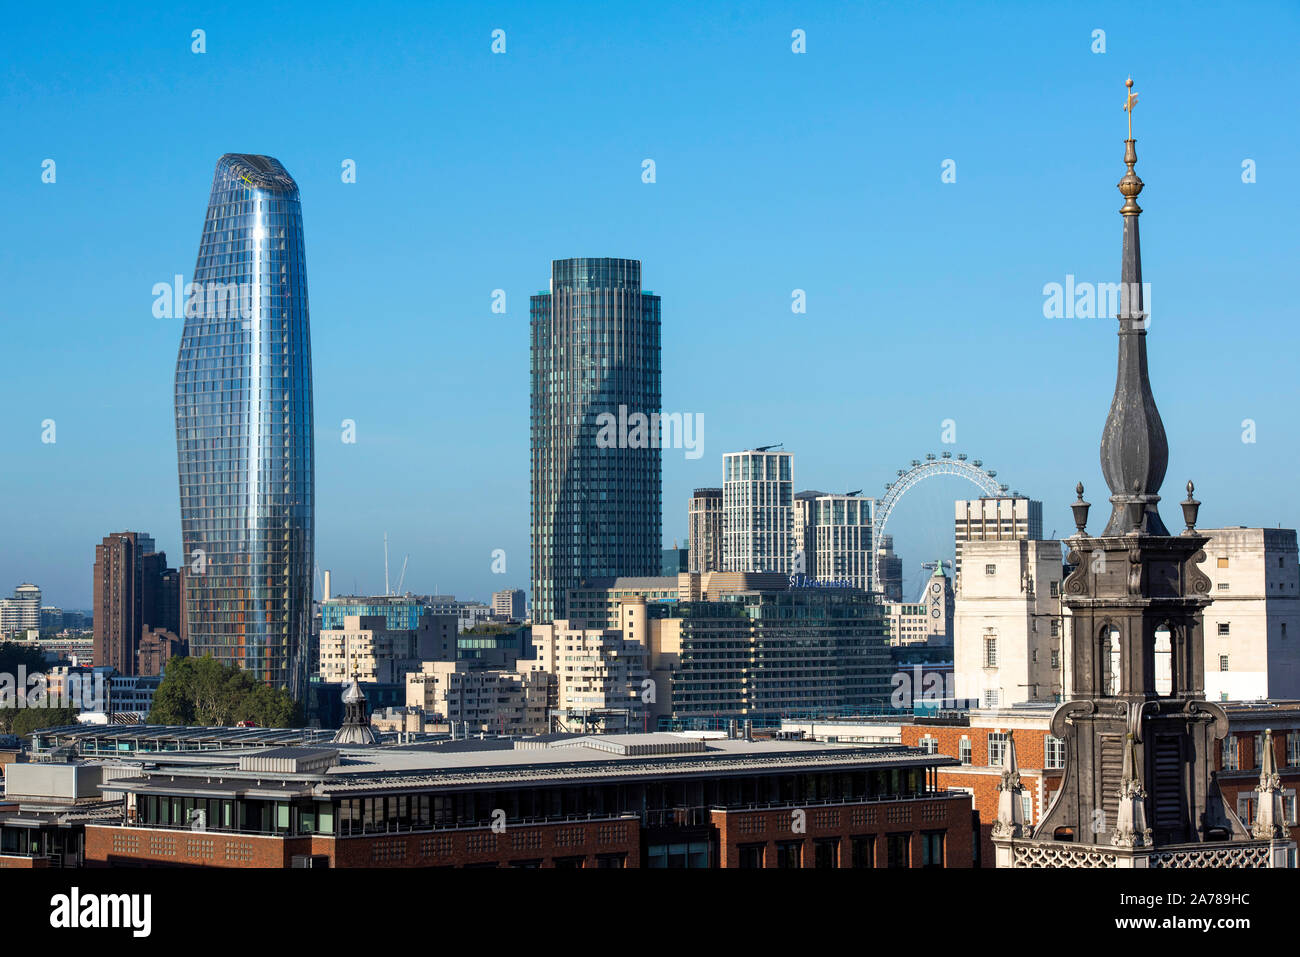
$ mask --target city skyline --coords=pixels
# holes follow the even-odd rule
[[[709,64],[758,57],[744,78],[716,81],[722,99],[748,95],[744,120],[709,105],[672,119],[690,87],[668,79],[633,120],[579,117],[579,130],[615,133],[589,154],[561,145],[505,161],[490,146],[531,135],[546,102],[605,62],[597,41],[570,38],[595,64],[568,64],[520,8],[491,23],[461,11],[429,35],[467,38],[447,56],[486,88],[447,113],[452,143],[477,144],[481,172],[433,147],[427,168],[406,153],[435,145],[422,135],[365,146],[365,112],[387,83],[402,87],[445,76],[405,58],[337,104],[305,88],[308,72],[291,64],[288,87],[304,94],[305,120],[293,134],[255,116],[243,127],[216,122],[150,165],[157,179],[128,208],[149,223],[107,243],[103,231],[128,211],[124,198],[103,189],[140,163],[145,148],[129,143],[185,95],[225,116],[195,88],[163,93],[147,57],[166,57],[166,71],[262,70],[228,21],[212,20],[206,54],[189,53],[190,25],[171,18],[141,30],[141,51],[115,51],[142,79],[141,105],[115,133],[96,117],[61,110],[58,85],[23,92],[14,132],[32,151],[6,160],[0,194],[29,232],[0,262],[16,369],[5,379],[3,438],[21,467],[2,481],[11,509],[0,586],[35,581],[52,605],[89,608],[93,543],[121,528],[150,533],[167,553],[181,555],[166,406],[179,321],[154,317],[152,287],[188,270],[200,190],[216,155],[244,147],[280,157],[304,183],[316,315],[320,484],[317,562],[351,590],[380,592],[384,531],[395,555],[411,554],[408,588],[480,596],[527,579],[527,299],[541,263],[572,254],[638,258],[664,301],[663,407],[704,414],[707,440],[700,460],[664,453],[663,541],[683,540],[690,489],[720,484],[722,454],[781,440],[794,455],[794,490],[863,488],[874,497],[908,460],[948,449],[982,457],[1010,486],[1044,502],[1044,533],[1068,531],[1070,487],[1102,488],[1098,462],[1073,462],[1060,420],[1061,397],[1078,393],[1085,430],[1106,411],[1090,371],[1109,348],[1110,321],[1043,318],[1044,284],[1115,280],[1103,179],[1122,135],[1115,79],[1140,61],[1139,89],[1164,105],[1143,127],[1144,168],[1160,201],[1146,226],[1157,360],[1151,370],[1171,437],[1170,484],[1195,477],[1206,526],[1300,524],[1284,478],[1295,469],[1294,425],[1277,411],[1295,397],[1285,350],[1260,347],[1288,331],[1294,311],[1285,279],[1295,244],[1275,215],[1295,203],[1297,184],[1284,170],[1297,138],[1283,94],[1294,15],[1244,53],[1247,32],[1200,11],[1158,40],[1147,15],[1116,6],[1070,25],[1034,26],[1043,44],[996,64],[1010,19],[1033,21],[1033,12],[936,16],[921,65],[949,56],[953,65],[929,74],[894,48],[901,22],[881,11],[833,28],[829,8],[762,16],[716,33],[668,36],[685,15],[646,28],[683,76],[699,84]],[[972,488],[948,480],[918,487],[889,524],[910,585],[922,560],[953,553],[947,511]],[[1178,57],[1190,38],[1238,59],[1233,83],[1196,73]],[[413,235],[432,213],[451,237],[401,252],[386,236]],[[30,75],[43,57],[17,18],[15,70]],[[80,385],[108,361],[129,386],[104,395]],[[974,100],[952,83],[977,64],[988,73],[988,100]],[[584,93],[590,107],[636,102],[640,86]],[[1055,211],[1024,232],[1010,204],[1019,199]],[[62,293],[69,268],[98,292],[75,308]],[[84,112],[108,89],[69,65],[55,75],[89,85]],[[323,136],[327,104],[363,132]],[[577,196],[561,219],[529,189]],[[31,118],[42,113],[89,133],[78,143]],[[1076,65],[1037,84],[1023,82],[1050,59]],[[377,281],[379,257],[395,255],[403,283]],[[357,58],[377,61],[393,33],[362,42]],[[95,69],[93,13],[75,36]],[[490,31],[500,24],[509,38],[505,55],[490,53]],[[416,186],[431,169],[459,195]],[[851,55],[855,37],[874,42],[875,63]],[[597,13],[596,26],[618,34],[624,16]],[[1108,29],[1108,52],[1090,52],[1093,27]],[[808,53],[790,52],[793,28],[808,30]],[[323,50],[338,44],[341,24],[321,26]],[[1187,367],[1207,369],[1192,389],[1176,381]],[[41,183],[41,158],[57,160],[57,181]],[[1242,183],[1242,160],[1259,162],[1259,182]],[[1199,129],[1207,112],[1221,117],[1212,141]],[[790,312],[794,289],[806,290],[808,312]],[[339,440],[345,418],[357,423],[354,446]],[[344,160],[356,160],[356,183],[339,180]],[[781,370],[763,389],[748,386],[763,370]],[[656,183],[642,182],[644,158],[656,159]],[[610,222],[605,207],[625,203],[625,223]],[[494,290],[506,291],[505,315],[491,312]],[[44,420],[56,422],[57,442],[41,443]],[[496,548],[506,552],[506,574],[491,573]],[[847,76],[850,82],[823,107],[819,98]],[[946,419],[955,420],[957,442],[941,442]],[[947,158],[956,161],[956,182],[940,180]]]

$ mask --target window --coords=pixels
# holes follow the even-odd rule
[[[1059,651],[1052,649],[1050,657],[1050,667],[1055,670],[1059,668]]]
[[[802,855],[803,841],[793,841],[777,842],[777,868],[802,868]]]
[[[1050,597],[1059,597],[1059,589],[1060,583],[1056,581],[1052,581],[1049,585],[1049,589]]]
[[[1226,557],[1219,557],[1217,560],[1217,567],[1223,569],[1229,567],[1229,559]]]
[[[1296,793],[1294,789],[1291,789],[1282,791],[1284,820],[1286,826],[1293,827],[1297,825],[1297,806]]]
[[[1172,652],[1172,638],[1170,629],[1168,624],[1161,624],[1154,633],[1154,689],[1156,694],[1160,696],[1169,696],[1172,692],[1173,679],[1172,670],[1173,657]]]
[[[968,737],[964,736],[960,739],[959,746],[959,759],[962,765],[971,765],[971,743]]]
[[[1217,634],[1220,636],[1229,636],[1230,632],[1230,622],[1219,622],[1217,626]]]
[[[739,867],[750,869],[764,868],[765,843],[743,845],[739,846]]]
[[[1255,803],[1254,792],[1246,792],[1238,795],[1237,802],[1237,815],[1248,828],[1255,817]]]
[[[1059,637],[1059,627],[1060,623],[1058,619],[1053,618],[1050,623],[1050,637]]]
[[[1255,733],[1253,736],[1253,745],[1254,759],[1253,768],[1260,768],[1262,764],[1264,745],[1264,737],[1263,733]]]
[[[1022,803],[1022,813],[1025,821],[1028,825],[1033,823],[1033,808],[1032,795],[1027,791],[1021,793]]]
[[[996,636],[988,636],[986,635],[984,639],[984,668],[996,668],[998,665],[997,644],[997,640]]]
[[[647,847],[646,864],[647,868],[662,868],[677,869],[709,867],[709,842],[705,840],[684,842],[652,843]]]
[[[1065,747],[1064,740],[1048,734],[1045,739],[1045,768],[1053,770],[1064,768],[1065,754]]]
[[[1231,734],[1224,738],[1221,748],[1222,762],[1222,770],[1229,771],[1234,771],[1239,770],[1239,762],[1238,758],[1239,752],[1237,736]]]
[[[1219,655],[1219,668],[1220,672],[1229,672],[1229,656],[1225,655]]]
[[[937,739],[930,735],[926,735],[920,739],[919,743],[922,750],[927,754],[937,754]]]
[[[1221,582],[1217,584],[1217,590],[1224,591],[1229,590],[1229,584],[1225,582]]]
[[[984,691],[984,699],[986,707],[996,707],[999,705],[1000,695],[999,690],[995,689],[989,689]]]
[[[996,732],[988,734],[988,765],[994,767],[1001,767],[1005,759],[1008,737],[1007,733]]]
[[[887,868],[910,868],[910,833],[901,834],[890,834],[886,836],[887,848]]]
[[[852,868],[872,868],[874,864],[874,849],[875,835],[855,835],[850,838],[851,846]]]
[[[1120,694],[1122,663],[1121,656],[1121,643],[1119,630],[1111,626],[1106,632],[1102,653],[1103,680],[1102,684],[1103,694],[1110,696]]]
[[[1287,750],[1286,765],[1292,767],[1300,766],[1300,732],[1294,731],[1289,731],[1286,736]]]
[[[819,869],[833,869],[839,867],[839,838],[834,838],[816,840],[814,844],[814,868]]]
[[[944,864],[944,856],[943,852],[944,838],[944,832],[926,832],[921,835],[922,867],[927,868],[942,868]]]
[[[616,853],[614,854],[602,854],[597,856],[597,868],[618,869],[626,868],[626,853]]]
[[[996,564],[985,564],[985,575],[991,576],[996,574]]]

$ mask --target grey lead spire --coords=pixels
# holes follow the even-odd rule
[[[1167,439],[1150,385],[1147,360],[1146,323],[1142,290],[1141,256],[1138,219],[1142,211],[1136,200],[1144,185],[1135,172],[1136,153],[1131,131],[1131,114],[1137,98],[1128,80],[1129,93],[1125,107],[1130,113],[1130,138],[1126,140],[1125,162],[1128,169],[1117,186],[1126,200],[1120,211],[1124,222],[1118,339],[1119,343],[1116,387],[1100,446],[1101,469],[1110,489],[1113,511],[1103,536],[1121,535],[1133,531],[1156,535],[1169,534],[1156,509],[1168,461]]]

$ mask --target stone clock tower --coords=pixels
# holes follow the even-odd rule
[[[1209,578],[1200,570],[1207,538],[1195,531],[1198,507],[1190,481],[1181,508],[1185,530],[1171,534],[1157,510],[1168,459],[1167,441],[1148,378],[1147,347],[1148,324],[1143,301],[1137,198],[1144,186],[1135,171],[1135,141],[1131,135],[1131,110],[1137,99],[1129,84],[1130,137],[1124,142],[1126,171],[1118,185],[1124,200],[1117,380],[1101,443],[1101,468],[1110,490],[1111,513],[1099,536],[1087,532],[1089,508],[1080,483],[1073,509],[1077,533],[1068,540],[1070,571],[1061,594],[1072,625],[1067,658],[1072,694],[1051,717],[1052,734],[1065,740],[1066,762],[1061,787],[1038,827],[1032,830],[1009,809],[993,827],[998,867],[1285,867],[1292,845],[1277,827],[1262,841],[1226,806],[1213,774],[1214,749],[1228,731],[1228,720],[1220,706],[1204,701],[1202,610],[1211,603]],[[1001,785],[1007,807],[1019,806],[1019,776],[1011,757]]]

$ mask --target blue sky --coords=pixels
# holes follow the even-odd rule
[[[3,371],[0,381],[0,591],[31,579],[64,608],[89,606],[94,543],[111,530],[148,530],[175,559],[180,551],[172,392],[181,321],[153,318],[151,286],[192,272],[214,165],[224,151],[276,155],[299,182],[304,210],[315,382],[318,565],[334,570],[337,590],[382,590],[385,531],[395,572],[409,553],[406,588],[476,596],[528,582],[528,303],[557,257],[639,257],[646,287],[663,296],[663,408],[705,415],[704,457],[664,453],[664,539],[684,538],[689,489],[720,483],[722,452],[782,441],[795,455],[796,487],[877,492],[908,460],[948,449],[980,457],[1010,485],[1045,501],[1045,531],[1066,534],[1076,480],[1104,504],[1097,448],[1114,383],[1114,321],[1043,318],[1046,282],[1118,280],[1125,76],[1135,77],[1145,279],[1152,284],[1151,375],[1172,448],[1163,513],[1172,525],[1185,479],[1196,479],[1203,524],[1298,525],[1295,361],[1300,13],[1294,4],[1180,5],[1178,15],[1135,3],[1095,4],[371,4],[170,5],[164,12],[119,13],[95,4],[9,10],[0,44],[0,271]],[[931,479],[906,496],[890,521],[911,583],[921,562],[952,552],[951,499],[975,493],[958,479]],[[506,549],[507,574],[491,574],[492,549]],[[806,289],[807,314],[791,313],[791,290]],[[956,420],[957,444],[941,444],[942,420]],[[342,420],[356,420],[357,444],[340,441]],[[490,311],[495,288],[507,291],[506,315]],[[192,30],[206,30],[206,53],[191,53]],[[792,53],[792,30],[806,30],[807,53]],[[340,182],[343,160],[356,161],[357,182]],[[656,161],[657,182],[641,182],[643,159]],[[43,160],[56,160],[56,183],[41,182]],[[956,161],[956,183],[940,182],[944,160]],[[506,53],[490,52],[496,28],[506,31]],[[56,442],[41,442],[44,419],[56,421]],[[1242,183],[1244,160],[1255,160],[1257,182]],[[1242,442],[1243,419],[1255,421],[1255,443]],[[1105,53],[1091,52],[1095,29],[1105,30]]]

